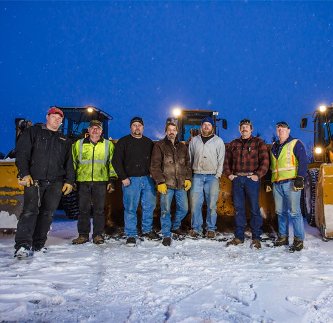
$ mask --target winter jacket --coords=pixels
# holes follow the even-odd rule
[[[119,139],[115,146],[115,150],[114,155],[112,161],[113,166],[119,178],[123,180],[129,177],[135,177],[148,176],[150,175],[149,170],[151,157],[151,153],[153,148],[153,144],[152,140],[144,136],[141,138],[136,138],[131,135],[127,135]]]
[[[117,177],[111,162],[114,150],[114,146],[112,142],[106,139],[102,138],[95,144],[90,141],[89,137],[79,140],[74,143],[72,149],[74,168],[76,172],[76,180],[79,182],[106,182],[113,178],[115,179]]]
[[[224,165],[224,175],[228,176],[232,174],[252,172],[261,178],[266,174],[269,167],[269,155],[267,146],[264,141],[260,138],[251,136],[248,140],[242,140],[242,138],[238,138],[234,140],[227,146],[227,150]]]
[[[210,139],[204,144],[200,135],[193,137],[190,143],[189,148],[190,158],[193,171],[196,174],[214,174],[216,178],[220,178],[222,174],[225,154],[225,147],[224,143],[222,139],[216,135]]]
[[[165,183],[168,188],[177,189],[184,189],[184,184],[185,180],[191,180],[192,174],[188,149],[185,144],[180,142],[177,139],[174,144],[166,137],[164,139],[159,141],[154,144],[151,160],[150,172],[153,178],[157,184]]]
[[[46,180],[51,182],[62,181],[70,184],[74,184],[75,176],[71,151],[71,141],[59,132],[50,130],[46,128],[46,125],[37,125],[29,128],[24,131],[17,142],[16,151],[16,165],[18,169],[18,176],[21,178],[30,174],[33,180]]]

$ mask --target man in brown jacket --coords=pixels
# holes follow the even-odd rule
[[[191,186],[191,169],[188,149],[184,143],[178,141],[177,136],[177,125],[172,122],[167,122],[165,131],[166,135],[165,138],[155,143],[152,154],[150,172],[157,185],[157,189],[160,195],[161,218],[160,218],[163,237],[162,245],[167,246],[171,246],[171,226],[172,232],[178,235],[184,234],[180,228],[182,219],[185,217],[188,211],[188,205],[187,192]],[[174,222],[171,224],[171,218],[170,209],[173,196],[175,196],[176,202],[176,210]]]

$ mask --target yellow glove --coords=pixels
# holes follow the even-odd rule
[[[73,186],[71,184],[66,183],[63,185],[62,192],[65,194],[63,195],[67,195],[72,192]]]
[[[164,183],[160,184],[158,184],[157,187],[158,192],[162,194],[166,194],[167,192],[167,185]]]
[[[29,175],[24,176],[21,180],[21,178],[18,179],[18,184],[24,186],[31,187],[29,186],[33,185],[33,180],[31,176]]]
[[[185,180],[184,185],[185,191],[188,191],[191,187],[191,181],[189,180]]]

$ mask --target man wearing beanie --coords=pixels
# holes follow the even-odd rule
[[[137,210],[140,200],[142,209],[142,236],[152,240],[159,240],[158,234],[152,230],[153,218],[153,214],[156,204],[156,194],[154,182],[150,175],[149,170],[153,145],[152,139],[143,136],[144,124],[142,117],[133,117],[130,122],[130,134],[119,139],[116,145],[112,163],[117,174],[122,183],[124,212],[125,232],[127,238],[126,245],[135,247],[138,234],[137,229]]]
[[[252,136],[253,127],[252,122],[248,119],[242,119],[239,124],[239,129],[241,137],[234,140],[228,145],[224,167],[224,173],[232,182],[232,187],[233,201],[235,209],[235,236],[226,246],[243,244],[246,225],[246,211],[245,202],[248,200],[251,218],[250,223],[252,234],[252,239],[251,248],[261,249],[260,236],[262,232],[262,218],[259,206],[259,201],[260,179],[267,173],[269,165],[269,157],[267,147],[263,140],[258,137]]]
[[[210,117],[205,117],[201,123],[201,134],[193,138],[190,143],[189,148],[190,158],[193,172],[192,187],[190,194],[192,216],[191,221],[192,229],[189,234],[191,238],[197,238],[202,235],[203,227],[202,205],[205,197],[207,205],[206,229],[206,237],[213,240],[215,236],[217,215],[216,210],[216,206],[219,193],[219,180],[222,174],[225,152],[225,146],[223,140],[214,133],[214,120]]]

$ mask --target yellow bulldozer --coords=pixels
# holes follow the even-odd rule
[[[313,114],[311,117],[313,124],[313,130],[307,130],[308,124],[308,116],[301,119],[301,128],[314,133],[313,159],[308,168],[308,175],[305,182],[304,195],[304,210],[308,223],[313,226],[317,226],[321,233],[323,240],[333,239],[333,105],[329,106],[321,105]]]
[[[4,159],[0,160],[0,231],[11,230],[16,228],[18,218],[22,210],[23,204],[23,187],[18,185],[17,178],[17,170],[15,164],[15,149],[14,149],[6,155]],[[96,119],[103,123],[103,133],[104,137],[108,138],[108,134],[109,120],[112,120],[112,116],[101,110],[92,106],[84,107],[60,107],[64,114],[64,118],[63,123],[59,131],[74,141],[85,136],[90,121]],[[69,218],[76,218],[79,212],[78,207],[77,194],[74,192],[61,199],[59,208],[63,209]],[[23,130],[32,125],[31,121],[20,118],[16,118],[15,123],[16,130],[15,137],[16,142]]]

